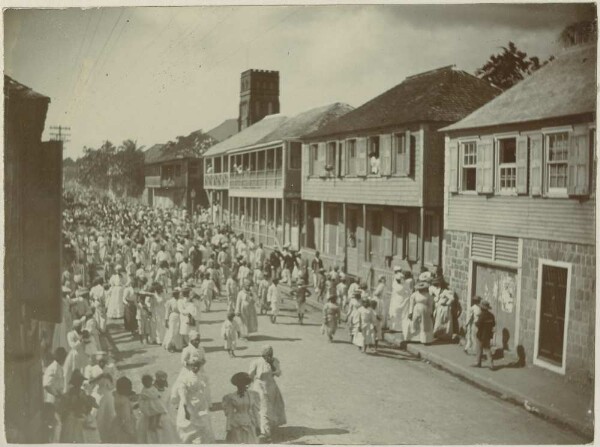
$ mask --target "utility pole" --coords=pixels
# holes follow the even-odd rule
[[[68,131],[72,130],[69,128],[71,127],[67,127],[59,125],[60,126],[50,126],[51,132],[50,131],[51,139],[55,141],[60,141],[64,143],[71,141],[67,138],[70,137],[70,134]]]

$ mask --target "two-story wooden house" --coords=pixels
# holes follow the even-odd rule
[[[227,146],[225,155],[229,161],[220,164],[229,167],[228,182],[228,196],[229,222],[234,230],[263,243],[267,247],[273,247],[287,243],[299,248],[302,223],[300,200],[301,196],[301,143],[299,139],[301,135],[314,131],[345,114],[352,109],[349,105],[338,103],[309,110],[291,118],[286,118],[276,115],[268,116],[258,123],[244,130],[215,150],[221,150]],[[219,166],[218,159],[212,160],[207,155],[205,167]],[[211,182],[207,173],[205,184]],[[257,138],[269,128],[270,132]]]
[[[445,67],[406,78],[403,82],[319,130],[303,137],[302,197],[304,210],[303,249],[308,252],[320,251],[325,264],[343,266],[348,273],[371,279],[382,273],[391,277],[393,265],[400,264],[418,269],[423,266],[433,269],[440,265],[443,206],[444,140],[438,129],[464,117],[496,96],[500,92],[485,82],[465,72]]]
[[[230,223],[230,197],[229,193],[230,183],[230,178],[235,169],[236,175],[240,166],[234,163],[230,165],[229,151],[236,149],[253,146],[286,121],[287,117],[279,114],[266,116],[261,120],[222,142],[215,145],[206,151],[204,155],[204,173],[203,177],[204,189],[208,198],[214,222],[218,224]]]
[[[595,291],[595,198],[596,46],[584,46],[567,50],[552,62],[459,122],[442,129],[446,136],[446,156],[444,270],[452,288],[458,293],[466,310],[472,296],[478,295],[490,302],[497,320],[496,342],[511,350],[522,346],[528,359],[539,365],[577,380],[585,380],[594,373]]]

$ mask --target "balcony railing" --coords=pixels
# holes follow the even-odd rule
[[[223,173],[209,173],[205,174],[204,179],[204,184],[205,188],[227,188],[229,185],[229,172]]]
[[[160,182],[160,186],[163,187],[185,187],[185,178],[182,176],[179,177],[161,178]]]
[[[161,185],[160,176],[146,176],[145,179],[145,186],[148,187],[160,187]]]
[[[282,187],[282,169],[276,170],[268,170],[244,172],[240,174],[236,173],[231,173],[230,188],[253,189],[273,189]]]

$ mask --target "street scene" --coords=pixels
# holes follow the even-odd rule
[[[431,5],[208,6],[35,9],[5,9],[5,363],[5,440],[10,443],[147,444],[317,444],[362,445],[588,444],[594,440],[596,249],[595,241],[597,12],[595,4],[447,4]]]

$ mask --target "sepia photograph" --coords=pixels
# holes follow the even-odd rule
[[[11,0],[2,10],[4,85],[4,155],[3,444],[583,445],[595,442],[595,409],[597,117],[597,3],[335,3],[224,4],[158,0],[143,5]]]

